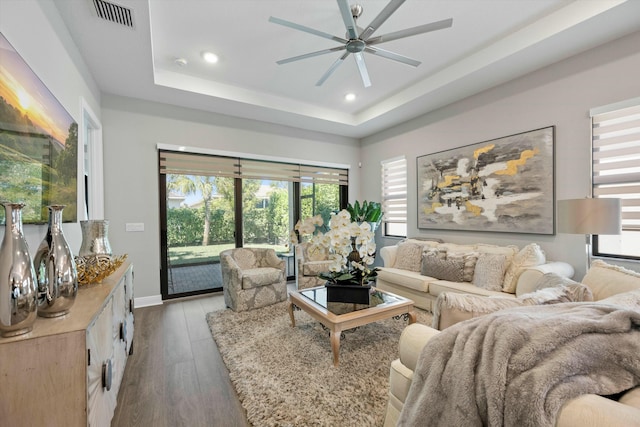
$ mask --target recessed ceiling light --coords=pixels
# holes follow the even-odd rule
[[[218,56],[213,53],[209,52],[203,52],[202,55],[203,58],[206,62],[211,63],[217,63],[219,58],[218,57]]]
[[[349,102],[351,102],[355,100],[356,99],[356,95],[353,93],[349,93],[345,95],[345,100]]]
[[[174,61],[175,64],[181,67],[186,66],[187,64],[187,60],[183,58],[176,58]]]

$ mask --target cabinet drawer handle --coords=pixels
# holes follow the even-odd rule
[[[120,338],[122,341],[126,341],[127,333],[127,329],[126,322],[121,322],[120,325]]]
[[[110,391],[112,383],[112,363],[110,359],[108,359],[104,364],[103,362],[102,371],[102,386],[108,391]]]

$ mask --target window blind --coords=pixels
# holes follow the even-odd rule
[[[386,235],[399,235],[406,236],[407,210],[407,164],[405,156],[387,160],[381,162],[382,168],[381,167],[382,174],[381,178],[382,188],[382,207],[384,215],[383,221]]]
[[[592,115],[593,167],[593,197],[614,197],[622,199],[622,229],[640,231],[640,104],[629,107]]]
[[[220,176],[237,178],[282,181],[305,182],[320,184],[329,184],[348,185],[348,170],[343,169],[279,162],[257,160],[201,154],[179,152],[160,150],[159,154],[160,174],[198,175],[207,176]]]

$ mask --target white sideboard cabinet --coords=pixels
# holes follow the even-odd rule
[[[87,426],[96,427],[109,426],[113,415],[128,355],[132,353],[134,325],[133,265],[126,262],[100,284],[81,286],[69,314],[58,318],[37,318],[32,332],[12,338],[0,338],[0,426]]]

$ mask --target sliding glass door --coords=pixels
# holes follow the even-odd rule
[[[288,240],[290,231],[293,227],[291,221],[290,208],[291,190],[294,184],[286,181],[277,181],[249,179],[242,181],[242,195],[243,247],[273,248],[279,255],[289,253]]]
[[[331,213],[339,210],[347,200],[346,171],[317,167],[303,167],[299,165],[165,151],[159,151],[161,219],[161,287],[163,299],[199,294],[223,289],[219,253],[226,249],[237,247],[272,248],[285,262],[288,279],[294,279],[294,265],[293,251],[289,244],[289,235],[298,219],[321,213],[327,223]]]
[[[167,174],[166,179],[166,206],[165,211],[166,237],[166,261],[167,275],[166,298],[214,291],[222,289],[222,279],[219,258],[220,251],[235,247],[235,214],[234,178],[224,177]]]

